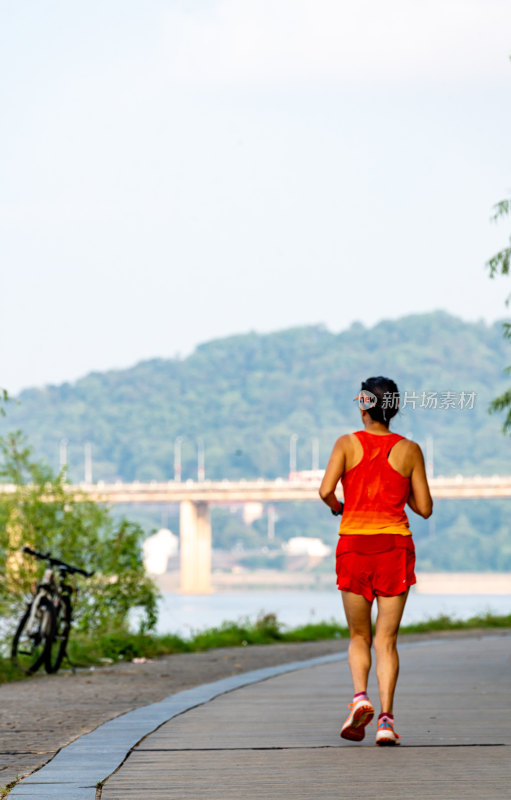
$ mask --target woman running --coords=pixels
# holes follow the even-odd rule
[[[377,723],[376,745],[397,745],[399,736],[394,729],[393,702],[399,667],[397,636],[410,585],[416,584],[414,546],[407,516],[404,510],[405,503],[416,513],[425,518],[431,516],[433,504],[426,475],[423,455],[419,445],[389,430],[389,421],[398,412],[399,398],[398,387],[392,380],[379,376],[364,381],[357,397],[364,429],[340,437],[334,445],[319,493],[334,515],[342,514],[336,558],[337,585],[341,592],[350,634],[348,657],[354,688],[354,697],[350,713],[340,732],[342,738],[357,741],[364,739],[366,726],[374,717],[374,709],[367,695],[367,685],[371,662],[372,629],[371,624],[371,608],[375,597],[378,611],[375,628],[374,644],[381,710]],[[335,492],[339,479],[343,484],[344,505],[337,499]]]

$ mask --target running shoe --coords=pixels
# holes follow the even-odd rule
[[[398,740],[400,737],[394,730],[393,725],[393,721],[387,717],[381,717],[377,723],[376,744],[380,746],[395,746],[400,744]]]
[[[351,711],[340,732],[340,736],[345,739],[355,741],[361,741],[365,736],[365,727],[372,721],[374,714],[374,709],[370,701],[367,697],[363,697],[355,702],[348,704]]]

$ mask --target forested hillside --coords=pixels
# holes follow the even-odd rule
[[[436,392],[439,400],[447,392],[476,392],[474,408],[420,408],[420,400],[401,411],[392,428],[423,443],[427,435],[433,436],[436,474],[488,474],[510,472],[510,439],[500,435],[502,420],[487,413],[488,402],[507,385],[502,369],[511,362],[511,346],[502,337],[501,324],[468,323],[440,311],[380,323],[369,329],[357,323],[337,335],[321,327],[304,327],[263,335],[253,333],[205,343],[186,359],[158,359],[142,362],[129,369],[90,374],[75,383],[23,391],[10,406],[7,419],[0,421],[0,429],[22,428],[41,456],[57,467],[60,440],[68,440],[69,474],[72,480],[84,480],[83,443],[91,442],[94,479],[156,480],[173,478],[173,448],[176,437],[182,436],[183,479],[196,476],[197,440],[204,439],[206,478],[268,477],[285,476],[289,469],[289,437],[294,433],[299,436],[297,447],[298,469],[311,468],[311,438],[320,438],[320,466],[324,466],[334,439],[341,433],[358,428],[360,419],[353,398],[358,392],[361,379],[378,373],[394,377],[402,392]]]
[[[290,435],[297,434],[297,469],[311,468],[311,441],[316,436],[320,443],[320,466],[324,467],[334,438],[361,425],[357,405],[353,401],[363,378],[380,373],[395,378],[403,394],[417,395],[416,407],[408,403],[393,423],[393,429],[424,443],[428,435],[433,437],[435,474],[509,474],[511,438],[501,435],[502,418],[487,414],[488,402],[508,385],[502,369],[511,362],[511,346],[502,337],[501,324],[468,323],[440,311],[380,323],[369,329],[357,324],[336,335],[321,327],[304,327],[266,335],[248,334],[206,343],[185,359],[149,360],[129,369],[90,374],[75,383],[24,391],[8,405],[8,416],[0,421],[0,432],[20,427],[35,447],[36,453],[58,468],[60,440],[68,440],[69,477],[76,482],[84,479],[84,442],[92,443],[93,480],[167,480],[173,478],[174,442],[182,436],[183,480],[197,476],[197,442],[204,441],[206,479],[286,476],[289,470]],[[418,568],[437,570],[511,570],[511,500],[436,501],[434,516],[426,522],[409,511],[411,526],[417,542]],[[278,504],[274,545],[296,535],[318,536],[335,546],[338,524],[320,502]],[[213,538],[215,547],[259,547],[268,543],[266,516],[246,526],[239,510],[213,509]],[[126,507],[122,510],[150,531],[164,522],[178,530],[177,508]],[[437,408],[421,408],[422,392],[437,393]],[[476,393],[473,408],[466,398],[460,409],[460,392]],[[440,408],[449,391],[456,407]],[[282,554],[275,550],[274,567],[282,562]]]

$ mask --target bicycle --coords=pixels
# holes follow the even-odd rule
[[[11,652],[11,659],[25,674],[33,674],[44,664],[46,672],[50,674],[57,672],[67,654],[67,645],[72,619],[72,610],[71,595],[78,590],[67,579],[69,575],[79,574],[89,578],[95,574],[70,565],[53,557],[50,553],[42,554],[24,545],[22,552],[40,560],[48,562],[49,566],[44,573],[42,581],[38,584],[34,595],[29,601],[14,635]]]

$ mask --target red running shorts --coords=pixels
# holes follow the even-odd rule
[[[377,595],[387,597],[396,596],[403,593],[412,585],[416,583],[416,577],[414,572],[415,562],[415,550],[412,537],[398,534],[376,534],[372,535],[340,535],[336,553],[336,563],[337,585],[339,589],[364,596],[371,603]]]

